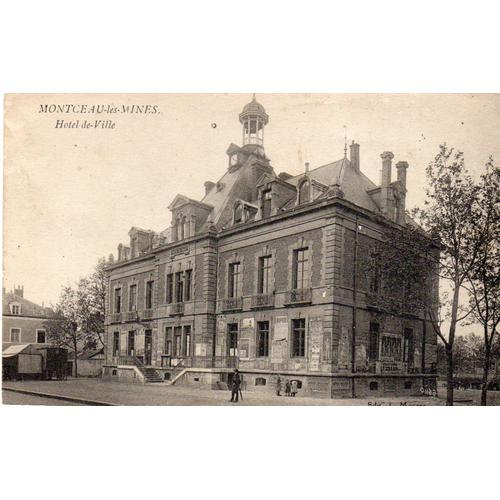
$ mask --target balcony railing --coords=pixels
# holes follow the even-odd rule
[[[172,316],[179,315],[183,315],[184,313],[184,303],[182,302],[177,302],[179,303],[174,303],[170,304],[169,309],[169,315]]]
[[[305,304],[310,303],[312,299],[312,293],[311,288],[304,288],[298,289],[290,290],[286,292],[285,305]]]
[[[274,294],[259,294],[252,296],[252,302],[251,307],[254,308],[259,308],[274,307]]]
[[[121,323],[122,319],[122,314],[120,313],[112,313],[111,316],[111,323]]]
[[[222,299],[222,303],[221,308],[224,311],[228,311],[241,310],[242,308],[242,297],[234,297],[230,298]]]
[[[153,309],[144,309],[143,312],[143,318],[146,319],[151,319],[153,316]]]
[[[126,312],[126,321],[128,322],[137,321],[138,319],[138,315],[137,311],[130,311]]]

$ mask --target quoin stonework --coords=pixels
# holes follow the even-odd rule
[[[377,287],[363,269],[362,261],[387,226],[409,224],[405,211],[407,162],[398,160],[393,167],[394,154],[387,150],[374,160],[381,163],[382,174],[380,186],[375,184],[362,172],[360,145],[353,141],[339,160],[311,169],[307,163],[302,175],[277,174],[264,148],[264,132],[270,118],[255,96],[239,115],[243,135],[241,147],[231,143],[226,152],[224,173],[217,182],[205,181],[205,195],[200,201],[178,194],[169,206],[172,217],[170,227],[161,232],[131,227],[129,244],[119,244],[117,259],[107,267],[106,343],[103,377],[123,381],[152,382],[157,381],[216,389],[226,387],[235,368],[241,370],[244,390],[274,391],[278,376],[283,380],[298,380],[299,393],[328,397],[346,397],[419,394],[423,386],[435,381],[436,335],[417,310],[400,317],[382,313],[369,300]]]

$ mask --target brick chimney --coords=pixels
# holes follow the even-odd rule
[[[19,297],[23,298],[24,294],[24,286],[15,286],[14,289],[14,294]]]
[[[408,165],[407,161],[400,161],[396,164],[397,174],[397,179],[403,188],[398,197],[398,205],[396,208],[396,220],[399,224],[404,225],[406,221],[405,219],[406,191],[406,180]]]
[[[210,181],[206,181],[204,184],[205,190],[205,195],[206,195],[214,188],[216,184],[215,183]]]
[[[353,140],[351,145],[350,146],[350,162],[352,167],[358,172],[360,172],[360,145],[354,142],[354,140]]]
[[[397,175],[397,179],[402,185],[405,190],[406,190],[406,175],[407,175],[406,171],[409,165],[406,161],[399,161],[396,165]]]
[[[387,217],[391,219],[393,218],[392,209],[393,208],[392,201],[392,196],[390,184],[391,184],[391,176],[392,160],[394,156],[392,152],[386,151],[381,154],[382,162],[381,192],[380,200],[381,210],[383,214]]]

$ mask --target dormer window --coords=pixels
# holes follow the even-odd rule
[[[310,183],[308,179],[304,179],[299,186],[298,200],[298,204],[300,205],[304,203],[306,203],[310,201]]]
[[[243,222],[243,207],[241,203],[239,203],[235,206],[234,211],[234,224],[237,224]]]
[[[187,217],[183,217],[183,226],[184,238],[190,237],[189,224]]]
[[[264,190],[262,193],[262,205],[261,209],[262,213],[262,218],[265,218],[270,217],[271,213],[271,207],[272,191],[273,190],[269,189],[268,190]]]
[[[21,315],[21,305],[18,303],[11,303],[10,306],[11,314],[14,315]]]

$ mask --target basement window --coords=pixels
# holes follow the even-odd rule
[[[257,379],[256,377],[255,384],[257,386],[265,386],[267,384],[267,380],[266,379],[262,377],[258,377]]]
[[[375,391],[378,390],[379,386],[378,387],[378,382],[374,381],[373,381],[369,383],[369,388],[371,391]]]

